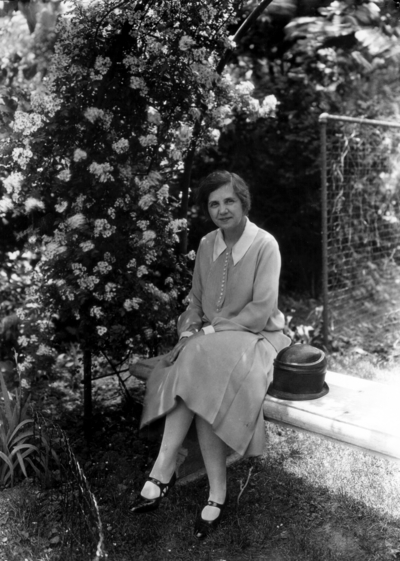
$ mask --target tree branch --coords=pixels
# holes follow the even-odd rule
[[[258,6],[253,10],[242,24],[236,33],[233,39],[237,44],[256,20],[267,7],[271,4],[273,0],[262,0]],[[216,69],[217,73],[221,74],[225,67],[233,51],[232,49],[226,49],[219,62]]]
[[[189,195],[191,176],[191,171],[194,159],[197,142],[201,129],[202,117],[196,123],[191,146],[186,156],[184,164],[184,171],[181,182],[181,190],[182,196],[180,210],[180,218],[187,218]],[[240,40],[260,15],[273,0],[262,0],[246,19],[235,34],[234,40],[237,44]],[[232,49],[226,49],[221,59],[216,68],[216,73],[221,74],[227,63],[232,53]],[[187,253],[187,247],[188,243],[187,236],[187,230],[181,231],[179,252],[182,254]]]

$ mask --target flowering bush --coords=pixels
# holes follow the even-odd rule
[[[12,135],[3,141],[3,153],[7,166],[1,208],[27,214],[31,217],[31,244],[42,251],[42,260],[36,282],[39,288],[31,293],[32,306],[41,311],[37,330],[44,336],[50,332],[43,315],[73,318],[81,345],[93,352],[107,352],[116,357],[125,349],[135,353],[157,352],[161,341],[167,341],[174,331],[175,318],[189,285],[186,257],[177,255],[176,244],[180,231],[186,228],[186,220],[176,218],[179,201],[171,198],[169,189],[179,183],[184,159],[194,140],[194,129],[198,144],[217,143],[220,130],[240,111],[250,119],[269,114],[274,109],[274,99],[259,101],[252,98],[252,85],[248,83],[234,84],[227,74],[219,75],[215,69],[224,49],[233,45],[226,29],[236,14],[237,1],[221,0],[208,3],[169,1],[139,3],[105,0],[82,5],[73,2],[60,19],[56,31],[57,38],[51,69],[41,85],[32,95],[29,107],[18,108],[11,123]],[[40,354],[49,352],[41,342]]]

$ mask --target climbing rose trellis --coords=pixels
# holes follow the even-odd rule
[[[216,74],[216,67],[225,49],[234,46],[226,28],[235,20],[240,1],[146,1],[142,2],[103,0],[90,2],[72,2],[59,20],[52,66],[41,87],[32,94],[30,107],[16,111],[10,137],[1,144],[6,172],[3,178],[4,194],[1,204],[2,212],[24,212],[31,216],[32,229],[30,241],[34,250],[40,248],[42,258],[34,289],[31,293],[31,308],[37,312],[39,334],[25,335],[20,341],[23,346],[37,345],[40,355],[52,354],[49,317],[75,317],[80,344],[94,352],[106,351],[120,357],[122,349],[135,353],[155,352],[174,330],[174,318],[188,286],[187,262],[193,255],[177,256],[176,244],[180,230],[186,227],[185,219],[176,219],[179,201],[171,197],[170,189],[179,183],[185,157],[193,141],[194,128],[199,129],[198,146],[217,142],[222,128],[230,123],[239,113],[251,120],[271,115],[275,101],[272,95],[261,101],[252,97],[253,85],[249,82],[234,83],[228,73]]]

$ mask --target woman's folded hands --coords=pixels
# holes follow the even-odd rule
[[[191,336],[182,337],[170,352],[166,355],[165,359],[172,364],[177,358],[181,352],[185,347],[188,343],[190,339],[191,340],[201,337],[206,334],[201,330]]]

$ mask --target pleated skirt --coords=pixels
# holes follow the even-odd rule
[[[150,375],[147,384],[144,408],[141,423],[142,427],[172,411],[180,398],[193,413],[200,416],[211,425],[216,435],[235,451],[244,456],[262,455],[265,442],[264,420],[262,406],[265,395],[272,380],[273,362],[277,352],[265,338],[248,332],[224,331],[189,340],[184,349],[172,365],[162,358]]]

